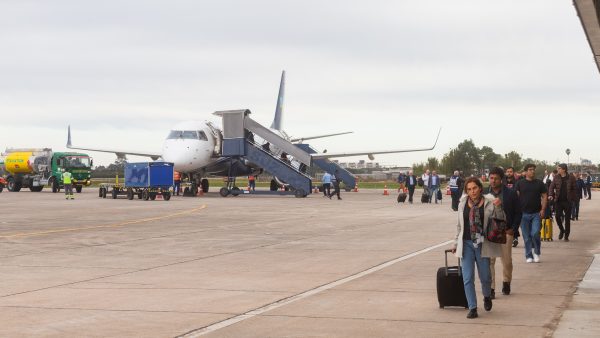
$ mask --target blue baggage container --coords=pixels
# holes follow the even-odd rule
[[[164,188],[173,186],[173,180],[174,168],[173,163],[167,162],[139,162],[137,163],[127,163],[125,167],[125,187],[142,188],[153,188],[164,187]]]

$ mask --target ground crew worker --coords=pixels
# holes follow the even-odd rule
[[[250,188],[253,191],[255,191],[256,184],[255,180],[255,176],[251,175],[249,176],[248,177],[249,190]]]
[[[181,175],[178,171],[174,171],[174,193],[178,196],[179,196],[180,190],[181,179]]]
[[[65,191],[65,195],[66,199],[74,199],[72,185],[72,174],[64,169],[62,169],[62,178]]]

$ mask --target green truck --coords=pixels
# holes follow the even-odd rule
[[[93,161],[87,154],[72,152],[54,152],[48,148],[41,149],[7,149],[0,159],[0,166],[3,170],[6,181],[6,186],[9,191],[13,192],[17,192],[24,188],[28,188],[32,191],[37,192],[42,191],[45,186],[50,186],[53,192],[58,192],[63,187],[62,176],[63,170],[71,173],[73,185],[76,191],[80,193],[83,187],[91,184],[90,178]]]

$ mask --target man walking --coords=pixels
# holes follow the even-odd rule
[[[333,195],[337,195],[337,199],[339,200],[343,199],[340,196],[340,189],[341,179],[339,176],[339,170],[335,170],[332,181],[334,187],[334,191],[332,195],[331,193],[329,196],[330,200]]]
[[[507,228],[506,233],[507,240],[505,244],[501,244],[502,252],[501,259],[502,263],[503,279],[502,294],[509,295],[511,291],[511,285],[513,268],[512,259],[512,241],[515,229],[519,228],[521,217],[521,213],[519,207],[518,197],[515,191],[506,187],[502,183],[504,176],[503,170],[498,167],[490,169],[489,178],[489,188],[488,193],[495,197],[494,204],[502,207],[506,217],[506,224]],[[490,268],[492,281],[491,286],[491,298],[495,299],[495,257],[490,257]]]
[[[515,190],[515,186],[517,181],[516,177],[514,175],[514,168],[511,166],[506,168],[504,180],[503,181],[503,185],[512,190]],[[513,248],[514,247],[518,246],[518,238],[520,237],[519,228],[517,227],[514,231],[514,238],[512,244]],[[520,222],[520,218],[518,221]]]
[[[544,213],[547,206],[547,191],[546,187],[541,180],[535,178],[535,172],[536,166],[533,164],[526,164],[524,170],[525,174],[525,178],[517,181],[515,189],[519,198],[520,206],[522,213],[521,228],[522,235],[525,243],[525,255],[527,263],[540,262],[541,248],[541,240],[540,236],[541,220],[544,216]]]
[[[405,183],[407,188],[408,188],[409,198],[409,203],[412,204],[413,202],[413,197],[416,185],[417,185],[417,177],[414,175],[412,170],[411,169],[405,179]]]
[[[332,178],[330,173],[326,172],[324,173],[322,180],[324,197],[330,197],[331,193],[330,189],[331,187],[331,182]]]
[[[559,240],[564,238],[565,241],[569,241],[571,215],[571,206],[577,198],[577,187],[575,175],[568,173],[568,169],[565,163],[558,164],[558,174],[555,175],[549,188],[549,199],[554,201],[555,209],[555,216],[557,224],[560,230]],[[564,221],[564,228],[563,225],[563,219]]]
[[[459,180],[461,180],[461,177],[459,175],[459,171],[455,170],[452,176],[450,177],[449,184],[451,194],[452,204],[451,202],[451,207],[453,211],[458,211],[458,204],[462,193],[459,189],[460,184]]]
[[[591,195],[592,179],[590,171],[587,171],[587,177],[586,175],[585,185],[587,198],[585,199],[590,200],[591,200]]]
[[[440,179],[435,170],[434,170],[429,178],[430,182],[429,191],[430,189],[429,203],[431,203],[432,197],[435,201],[435,205],[436,203],[437,205],[438,201],[437,195],[440,187]]]

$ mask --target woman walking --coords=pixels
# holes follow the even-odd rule
[[[471,177],[466,180],[464,187],[465,194],[461,197],[458,209],[458,217],[457,232],[453,249],[456,256],[462,259],[462,272],[465,292],[469,308],[468,318],[478,318],[475,286],[475,277],[474,273],[476,264],[484,298],[484,309],[489,312],[492,308],[491,288],[490,257],[500,257],[502,252],[500,244],[487,241],[486,235],[492,220],[492,212],[497,220],[504,220],[504,212],[502,211],[500,198],[495,199],[490,195],[484,196],[482,183],[477,177]]]

